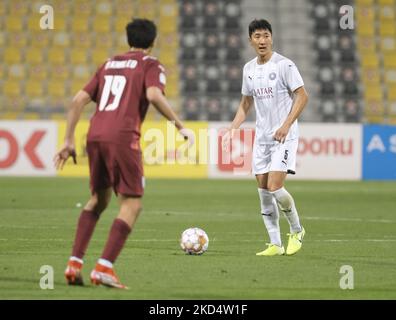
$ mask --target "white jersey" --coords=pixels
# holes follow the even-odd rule
[[[256,132],[255,143],[261,145],[274,142],[274,135],[277,129],[281,127],[291,110],[293,101],[292,92],[298,88],[304,85],[303,79],[294,63],[289,59],[275,52],[274,51],[268,63],[262,64],[257,64],[257,57],[245,64],[243,72],[242,94],[246,96],[253,96],[256,113]],[[291,127],[285,140],[290,140],[298,138],[298,126],[296,120]]]

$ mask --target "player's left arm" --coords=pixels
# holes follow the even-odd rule
[[[303,85],[302,86],[293,91],[294,96],[294,100],[292,108],[288,116],[282,126],[276,131],[274,135],[274,139],[279,142],[284,143],[291,126],[296,121],[306,105],[308,100],[308,95]]]
[[[194,142],[194,136],[191,131],[184,127],[182,122],[177,115],[173,110],[170,104],[167,99],[162,92],[161,89],[155,86],[150,86],[146,92],[146,96],[148,100],[158,111],[162,115],[168,120],[174,123],[175,127],[179,130],[179,132],[187,141],[188,139],[191,146]]]
[[[60,150],[56,153],[53,160],[55,165],[56,169],[62,169],[68,158],[72,157],[75,164],[76,164],[76,155],[75,148],[74,135],[75,129],[80,117],[84,107],[92,100],[90,96],[85,90],[80,90],[75,96],[72,101],[67,115],[67,119],[66,132],[65,137],[64,144]]]

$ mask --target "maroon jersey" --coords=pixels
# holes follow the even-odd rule
[[[156,58],[144,54],[144,53],[137,51],[115,56],[102,65],[88,84],[82,89],[90,95],[91,99],[97,103],[96,111],[91,120],[87,141],[96,141],[109,142],[119,144],[128,144],[135,149],[139,148],[140,131],[141,125],[147,112],[149,103],[146,97],[146,91],[148,87],[154,86],[164,90],[166,80],[163,67]]]

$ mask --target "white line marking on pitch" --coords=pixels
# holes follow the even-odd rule
[[[396,239],[311,239],[313,240],[308,240],[308,242],[312,241],[317,242],[355,242],[359,241],[372,242],[396,242]],[[49,242],[53,241],[56,242],[69,242],[73,240],[67,239],[31,239],[19,238],[17,239],[12,239],[12,241],[31,242],[44,242],[42,241]],[[173,242],[177,243],[179,241],[176,239],[132,239],[129,241],[136,242]],[[239,239],[238,242],[257,242],[260,240],[252,239]],[[225,240],[211,239],[210,242],[229,242],[229,240]],[[0,241],[11,241],[11,239],[0,239]],[[102,240],[90,240],[96,242],[102,242]]]
[[[396,220],[384,219],[372,219],[354,218],[332,217],[323,217],[307,216],[303,216],[302,214],[301,219],[304,220],[312,220],[335,221],[342,221],[353,222],[386,223],[396,223]],[[169,211],[152,211],[148,213],[151,214],[158,214],[181,215],[194,215],[197,213],[195,212],[191,212],[185,211],[181,212]],[[226,213],[219,212],[215,213],[211,213],[211,215],[218,216],[242,216],[246,217],[246,213]]]

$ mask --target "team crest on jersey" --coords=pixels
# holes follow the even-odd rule
[[[276,73],[275,72],[271,72],[269,75],[269,79],[271,80],[275,80],[276,78]]]

